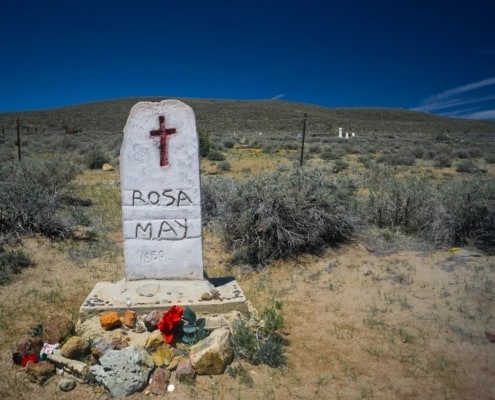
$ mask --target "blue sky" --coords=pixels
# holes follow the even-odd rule
[[[146,96],[241,99],[280,99],[332,107],[387,107],[419,110],[442,115],[495,120],[495,0],[368,1],[220,0],[135,0],[84,0],[7,1],[0,9],[0,112],[42,109],[123,97]]]

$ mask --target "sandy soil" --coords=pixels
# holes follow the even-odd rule
[[[486,339],[484,331],[495,331],[495,258],[461,250],[457,252],[406,250],[391,253],[355,243],[327,251],[322,257],[305,257],[287,262],[276,263],[266,270],[247,273],[243,267],[228,268],[228,257],[217,237],[207,232],[204,239],[206,270],[210,276],[234,274],[253,303],[260,309],[272,299],[281,300],[284,307],[287,366],[281,370],[246,363],[236,364],[242,372],[233,377],[227,375],[198,377],[195,385],[178,385],[176,390],[164,397],[172,399],[480,399],[495,399],[495,362],[495,344]],[[122,259],[119,249],[120,235],[114,235],[117,250],[90,260],[67,248],[67,244],[51,243],[41,238],[25,240],[24,247],[36,262],[36,266],[17,276],[15,282],[0,288],[0,399],[105,399],[109,397],[101,388],[80,384],[71,392],[63,393],[58,388],[59,375],[42,386],[28,382],[23,371],[12,364],[11,354],[18,340],[47,314],[61,313],[75,319],[82,301],[96,282],[103,280],[117,280],[123,276]],[[130,398],[154,398],[138,392]]]

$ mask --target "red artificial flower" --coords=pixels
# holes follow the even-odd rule
[[[158,328],[163,334],[164,339],[169,344],[173,342],[174,338],[174,332],[177,326],[181,323],[183,312],[183,308],[178,306],[173,305],[167,312],[163,314],[158,324]]]
[[[22,367],[26,367],[27,363],[31,361],[35,362],[36,363],[39,361],[37,356],[33,354],[27,354],[22,357],[21,365]]]

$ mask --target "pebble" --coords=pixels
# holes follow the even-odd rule
[[[202,294],[201,297],[202,300],[207,300],[205,301],[211,300],[213,296],[212,295],[211,293],[207,292],[206,292]]]
[[[58,385],[59,389],[65,392],[68,392],[72,390],[76,387],[76,381],[73,379],[68,378],[64,378],[62,379],[61,379]]]

